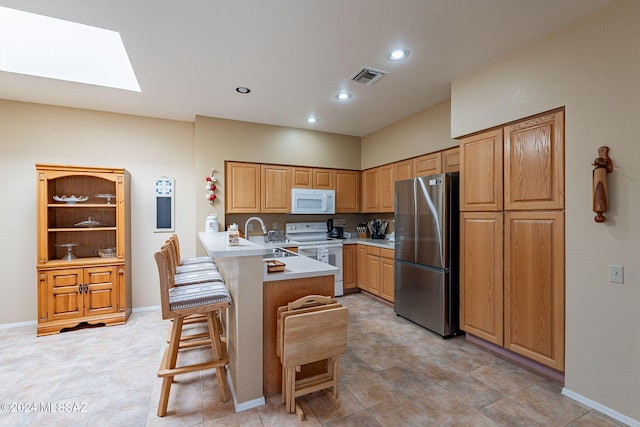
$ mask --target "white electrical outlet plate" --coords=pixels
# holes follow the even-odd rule
[[[253,223],[252,225],[251,223],[247,225],[247,231],[253,231]]]
[[[616,283],[624,283],[624,271],[623,266],[617,265],[609,265],[609,282]]]
[[[278,228],[278,224],[277,222],[273,222],[272,225],[273,230],[277,230]]]

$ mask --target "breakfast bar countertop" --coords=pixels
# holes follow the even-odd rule
[[[265,255],[265,248],[263,246],[242,238],[239,239],[239,245],[231,246],[227,245],[227,232],[199,232],[198,236],[203,246],[206,250],[208,255],[213,258],[235,257],[254,256]]]

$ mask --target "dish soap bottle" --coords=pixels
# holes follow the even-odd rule
[[[239,245],[239,234],[238,227],[236,223],[233,223],[230,227],[228,231],[228,238],[227,245],[230,246],[235,246]]]

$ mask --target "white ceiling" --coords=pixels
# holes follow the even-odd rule
[[[192,121],[199,115],[361,136],[365,135],[449,97],[451,82],[601,7],[611,0],[201,0],[0,0],[0,5],[108,29],[120,32],[142,89],[140,93],[0,72],[0,98],[186,121]],[[349,80],[362,65],[389,72],[380,80],[370,87]],[[397,46],[410,49],[410,57],[394,64],[386,58],[386,53]],[[334,97],[341,89],[354,95],[347,103]],[[248,86],[252,92],[246,96],[234,92],[237,86]],[[318,117],[318,123],[309,126],[305,119],[310,113]]]

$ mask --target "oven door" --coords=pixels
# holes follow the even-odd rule
[[[328,257],[323,257],[322,261],[327,262],[331,265],[337,267],[338,271],[335,276],[335,281],[342,283],[343,278],[342,277],[343,262],[342,251],[342,245],[328,244],[325,245],[317,244],[311,245],[300,245],[298,248],[298,254],[312,258],[312,259],[319,260],[319,254],[322,255],[322,248],[326,248],[328,251]]]

